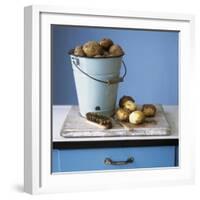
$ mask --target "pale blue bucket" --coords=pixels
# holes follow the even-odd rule
[[[78,57],[80,56],[69,55],[71,56],[71,60],[77,93],[79,108],[81,115],[85,117],[86,113],[91,112],[96,112],[100,113],[104,115],[111,116],[114,112],[116,103],[118,87],[118,83],[123,81],[126,74],[126,68],[124,63],[122,60],[122,56],[118,57],[98,58]],[[125,70],[123,77],[120,77],[120,69],[123,62]]]

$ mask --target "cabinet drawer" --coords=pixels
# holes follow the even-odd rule
[[[52,155],[52,172],[62,172],[81,171],[100,170],[123,169],[145,168],[160,167],[166,167],[175,166],[175,146],[158,146],[154,147],[141,147],[111,148],[75,149],[54,149]]]

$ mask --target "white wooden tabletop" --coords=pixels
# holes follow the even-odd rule
[[[95,137],[87,138],[79,138],[81,137],[73,138],[66,138],[61,136],[60,133],[63,123],[68,112],[71,106],[65,106],[67,105],[61,106],[56,106],[53,106],[53,142],[75,141],[92,141],[119,140],[138,140],[165,139],[178,139],[178,106],[170,105],[163,105],[166,117],[171,127],[171,133],[170,135],[162,136],[138,136],[120,137],[99,137],[93,138]]]

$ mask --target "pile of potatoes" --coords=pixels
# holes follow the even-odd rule
[[[73,50],[73,54],[76,56],[87,57],[103,57],[101,58],[110,57],[120,56],[124,55],[124,51],[123,50],[118,44],[114,44],[112,40],[108,38],[104,38],[99,41],[100,42],[94,41],[89,41],[82,45],[78,46]]]
[[[115,116],[116,119],[123,122],[128,122],[136,125],[139,124],[143,123],[146,117],[154,117],[156,113],[156,107],[152,104],[145,104],[143,105],[141,110],[138,110],[135,101],[132,97],[128,96],[124,96],[120,99],[119,103],[119,107],[116,111]]]

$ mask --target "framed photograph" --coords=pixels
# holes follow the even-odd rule
[[[80,191],[115,188],[130,188],[139,186],[166,185],[190,183],[194,182],[194,128],[186,122],[192,121],[191,104],[194,69],[193,63],[194,35],[194,17],[190,15],[126,11],[89,10],[48,6],[30,6],[25,8],[25,52],[25,107],[24,156],[24,184],[25,192],[34,194],[41,193]]]

